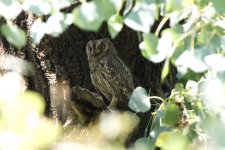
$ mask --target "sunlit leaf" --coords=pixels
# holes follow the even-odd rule
[[[199,92],[203,97],[205,101],[204,102],[210,105],[213,109],[217,109],[218,110],[222,108],[220,107],[225,105],[225,100],[224,102],[225,97],[224,86],[221,80],[217,78],[212,78],[214,79],[209,79],[201,82],[201,84],[199,84]]]
[[[217,72],[217,76],[220,81],[225,85],[225,71],[224,70],[222,71]]]
[[[149,4],[149,0],[148,2],[143,0],[143,1],[140,2],[138,1],[135,6],[125,19],[125,24],[135,30],[144,32],[145,33],[149,33],[151,27],[154,23],[156,17],[157,19],[158,15],[158,9],[156,5],[154,4]]]
[[[12,100],[9,100],[4,103],[4,108],[1,108],[3,117],[4,121],[5,120],[7,127],[12,129],[13,130],[18,131],[23,130],[21,131],[26,130],[26,123],[27,125],[32,124],[34,124],[37,123],[33,121],[38,121],[38,120],[40,116],[44,111],[44,102],[41,96],[36,93],[26,91],[23,94],[19,95]],[[17,122],[17,124],[14,123]]]
[[[153,150],[155,147],[155,145],[152,139],[151,141],[150,139],[146,137],[147,138],[138,138],[140,139],[136,140],[135,145],[136,150]]]
[[[99,9],[96,4],[95,4],[94,1],[87,3],[84,3],[80,6],[74,9],[72,13],[74,18],[73,20],[75,25],[76,25],[81,28],[86,30],[97,31],[100,27],[102,23],[104,18],[102,18],[101,14],[98,13],[98,9]]]
[[[225,12],[223,5],[224,6],[225,5],[225,1],[221,0],[215,0],[211,2],[214,4],[213,5],[217,11],[221,14],[224,14]]]
[[[178,83],[176,84],[174,89],[177,91],[183,91],[184,89],[184,85],[182,83]]]
[[[56,37],[66,30],[71,23],[72,25],[73,20],[73,16],[70,14],[66,14],[58,12],[53,15],[49,17],[46,23],[46,30],[45,28],[46,33],[51,35],[55,37]]]
[[[40,20],[42,19],[36,19],[31,28],[31,36],[34,44],[38,44],[41,40],[43,37],[45,33],[46,25],[45,23]]]
[[[67,7],[68,7],[75,2],[73,1],[75,0],[60,0],[60,7],[61,9]]]
[[[189,80],[186,85],[185,89],[189,90],[186,92],[189,93],[189,94],[194,96],[195,95],[197,94],[198,90],[198,83],[194,81],[190,80]]]
[[[173,39],[172,35],[167,32],[164,32],[164,33],[160,39],[159,39],[154,35],[150,33],[151,34],[146,34],[143,36],[144,40],[139,46],[141,50],[142,55],[151,61],[155,63],[158,63],[164,60],[171,51]]]
[[[186,150],[187,148],[188,140],[186,136],[182,135],[182,132],[180,131],[176,131],[174,132],[162,132],[157,139],[156,144],[156,146],[163,148],[161,149],[174,150]]]
[[[154,34],[148,33],[150,34],[144,34],[143,37],[144,38],[143,43],[142,41],[139,45],[139,47],[141,50],[142,55],[146,58],[151,60],[151,56],[158,53],[157,52],[158,39]]]
[[[56,142],[60,135],[60,127],[56,127],[54,123],[49,120],[45,119],[46,118],[41,118],[38,123],[36,127],[36,128],[33,129],[32,132],[29,132],[30,140],[27,141],[23,146],[26,148],[31,149],[35,147],[35,148],[40,149],[47,148],[53,145],[51,144],[55,142]],[[38,140],[41,138],[43,140]],[[46,134],[46,133],[48,133],[47,137]]]
[[[112,38],[115,38],[116,36],[121,30],[123,26],[123,18],[121,16],[115,15],[111,17],[108,21],[108,26],[109,32]]]
[[[139,118],[133,113],[127,112],[122,113],[116,112],[112,112],[114,113],[102,113],[100,117],[100,130],[101,132],[104,136],[105,137],[109,139],[114,139],[121,136],[122,135],[129,134],[136,126],[139,122]],[[110,130],[107,129],[111,128],[110,129]]]
[[[49,0],[26,0],[22,3],[24,4],[22,5],[24,10],[26,11],[30,11],[35,14],[38,15],[45,15],[51,13],[52,9],[53,9],[51,3],[51,1]],[[56,2],[55,5],[57,4]]]
[[[95,0],[94,2],[97,8],[98,8],[97,10],[99,15],[103,18],[105,19],[103,20],[108,20],[117,10],[118,9],[121,7],[122,3],[122,1],[120,0]]]
[[[162,32],[162,36],[160,40],[160,43],[158,47],[159,51],[159,55],[161,52],[161,55],[165,57],[165,56],[169,56],[170,57],[170,61],[174,64],[175,64],[176,59],[183,53],[186,48],[186,44],[185,41],[179,41],[175,48],[173,47],[177,40],[184,34],[182,26],[178,25],[176,25],[172,27],[174,28],[170,28],[166,29]]]
[[[166,0],[166,11],[168,12],[172,12],[174,10],[178,10],[182,8],[182,1],[184,0]]]
[[[178,107],[175,103],[169,103],[166,107],[165,114],[162,120],[165,125],[172,126],[176,125],[179,121],[181,117],[181,113]]]
[[[188,81],[189,80],[199,81],[204,75],[204,71],[203,73],[197,73],[193,71],[189,70],[188,69],[181,66],[178,66],[177,69],[177,77],[180,81],[184,83]]]
[[[161,4],[166,2],[166,0],[156,0],[156,1],[157,4]]]
[[[179,66],[183,66],[192,70],[195,72],[202,72],[207,70],[208,68],[202,60],[202,59],[196,56],[193,52],[187,50],[182,54],[181,54],[179,58],[176,61],[176,65]],[[199,49],[196,51],[201,51],[201,52],[205,50],[203,49]]]
[[[170,26],[172,26],[172,27],[176,25],[178,25],[176,24],[180,22],[180,21],[188,18],[192,12],[192,10],[190,9],[185,10],[187,11],[181,11],[183,12],[177,11],[175,11],[171,14],[170,19]]]
[[[166,140],[168,139],[169,133],[170,132],[162,132],[161,134],[160,132],[158,139],[157,137],[156,146],[160,147],[164,147],[162,146],[164,145]]]
[[[204,58],[205,61],[208,66],[214,71],[220,71],[225,70],[225,57],[219,54],[211,54],[213,55],[209,55]]]
[[[25,103],[26,108],[28,112],[35,112],[40,114],[44,113],[44,101],[43,97],[39,94],[34,92],[28,91],[27,91],[19,97],[18,96],[18,100],[20,100],[20,101]],[[25,111],[24,108],[23,110]]]
[[[22,76],[18,73],[12,72],[8,72],[10,73],[7,73],[2,76],[0,76],[0,101],[13,101],[20,93],[24,92],[23,85],[21,84],[23,81],[23,80]],[[11,62],[15,67],[17,64],[14,63],[9,61],[11,59],[5,59],[8,60],[10,64]],[[0,59],[0,63],[2,63],[2,58],[4,59],[1,55]],[[19,62],[18,60],[18,66],[19,65],[22,65]],[[12,68],[8,68],[6,69],[11,69]],[[5,69],[7,68],[3,68]],[[20,61],[21,63],[21,60]]]
[[[166,60],[163,67],[161,75],[161,81],[163,82],[168,74],[169,74],[169,70],[170,66],[169,67],[169,62],[170,61]]]
[[[130,98],[129,103],[130,104],[128,104],[130,108],[136,112],[145,112],[149,110],[150,110],[151,106],[150,99],[145,89],[141,87],[137,87],[136,90],[135,88]]]
[[[203,128],[207,134],[211,139],[214,143],[215,142],[218,146],[223,147],[225,146],[224,139],[223,141],[225,133],[224,122],[217,116],[213,113],[208,113],[206,119],[204,119],[202,124],[203,126]]]
[[[0,16],[2,16],[7,19],[14,19],[19,15],[22,10],[21,4],[17,1],[13,0],[1,0],[0,3]]]
[[[133,6],[134,1],[132,0],[127,0],[126,3],[125,8],[123,14],[124,16],[128,14],[131,10]]]
[[[182,6],[185,7],[193,6],[195,3],[195,1],[193,0],[182,0]]]
[[[168,131],[171,131],[171,129],[165,126],[158,126],[154,127],[150,133],[150,136],[154,139],[156,139],[160,134],[160,133]]]
[[[21,47],[25,46],[26,42],[26,34],[23,30],[16,26],[11,24],[5,24],[1,26],[1,31],[6,38],[8,42],[12,44],[13,45],[18,48],[23,48]]]
[[[16,57],[16,56],[5,54],[1,54],[0,57],[1,70],[2,69],[8,70],[19,73],[20,74],[28,75],[32,75],[33,73],[33,67],[31,63],[21,58]]]
[[[111,6],[113,6],[116,11],[120,10],[122,7],[123,0],[107,0],[110,2]]]

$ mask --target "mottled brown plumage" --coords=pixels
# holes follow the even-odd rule
[[[87,43],[86,49],[86,53],[87,53],[90,70],[91,79],[94,86],[111,102],[109,106],[109,108],[127,107],[130,94],[131,94],[134,87],[132,77],[130,70],[125,64],[118,56],[117,52],[113,44],[114,43],[111,43],[109,39],[105,38],[106,39],[92,40]]]

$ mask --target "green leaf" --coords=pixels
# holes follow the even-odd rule
[[[60,0],[60,7],[61,9],[71,6],[74,2],[74,0]]]
[[[22,5],[24,10],[27,11],[29,11],[37,15],[46,15],[51,13],[54,9],[53,7],[50,0],[26,0],[22,3],[24,4]],[[54,5],[55,5],[54,7],[58,7],[58,5],[55,1]]]
[[[1,0],[0,3],[0,16],[2,16],[7,19],[14,19],[19,15],[22,10],[21,4],[17,1],[13,0]]]
[[[113,8],[117,11],[121,11],[119,10],[121,9],[123,4],[123,0],[107,0],[110,2],[108,3],[112,5],[109,6],[115,7]]]
[[[73,20],[75,25],[76,25],[82,29],[92,31],[97,31],[100,27],[102,23],[104,18],[102,18],[101,13],[100,15],[98,9],[99,9],[94,1],[92,1],[88,3],[84,3],[80,6],[75,8],[72,13],[74,18]]]
[[[211,54],[213,55],[209,55],[204,58],[204,59],[206,63],[212,70],[216,72],[225,70],[225,57],[220,54]]]
[[[45,23],[40,20],[42,19],[36,19],[31,28],[31,36],[34,44],[38,44],[41,40],[45,34],[46,25]]]
[[[46,23],[46,30],[45,30],[47,34],[49,34],[55,37],[56,37],[66,30],[68,27],[68,26],[72,24],[73,20],[73,16],[70,14],[66,14],[58,12],[53,15],[49,17]]]
[[[152,55],[157,54],[157,51],[158,39],[154,34],[150,33],[148,34],[143,34],[143,39],[144,37],[143,43],[142,41],[139,45],[139,47],[141,50],[142,55],[146,58],[151,60],[151,56],[154,56]]]
[[[174,90],[177,92],[180,92],[184,90],[184,85],[181,83],[177,83],[175,86]]]
[[[178,107],[175,103],[168,103],[168,105],[167,105],[165,110],[165,114],[162,120],[163,124],[167,125],[168,126],[172,126],[176,125],[179,121],[181,117],[181,113]]]
[[[153,150],[155,147],[155,145],[152,139],[151,141],[149,138],[145,137],[143,138],[141,138],[137,139],[134,146],[135,146],[136,150]]]
[[[212,0],[214,1],[210,1],[212,2],[214,7],[217,11],[218,12],[221,14],[224,14],[225,12],[225,10],[223,6],[225,5],[225,1],[223,0]]]
[[[136,87],[138,88],[135,88],[130,98],[129,103],[130,104],[128,104],[131,109],[136,112],[145,112],[149,110],[150,110],[151,106],[150,99],[145,89],[141,87]]]
[[[44,113],[44,109],[45,107],[43,97],[37,93],[29,91],[27,91],[19,97],[18,96],[18,100],[19,100],[24,103],[24,107],[23,111],[27,110],[27,113],[34,112],[39,114],[43,114]],[[22,109],[21,107],[20,109]]]
[[[118,15],[115,15],[111,17],[108,21],[108,26],[109,32],[112,38],[115,38],[116,36],[121,30],[123,26],[123,19],[122,17]]]
[[[94,2],[95,4],[98,9],[97,8],[98,13],[104,20],[108,20],[117,10],[118,9],[119,9],[122,4],[122,1],[120,0],[95,0]]]
[[[168,131],[171,131],[171,129],[165,126],[158,126],[154,127],[150,133],[150,136],[154,139],[156,139],[160,134],[160,133]]]
[[[7,41],[13,45],[18,48],[23,48],[21,47],[25,46],[26,42],[26,34],[23,30],[18,27],[11,24],[5,24],[1,26],[1,30],[2,34],[6,37]]]
[[[176,61],[176,66],[182,66],[190,69],[195,72],[197,72],[197,73],[206,71],[208,68],[201,58],[203,56],[197,56],[199,55],[203,55],[203,52],[206,52],[206,47],[204,48],[196,48],[194,53],[188,50],[187,50],[179,56],[177,60]],[[208,50],[208,47],[207,48]]]
[[[29,76],[27,75],[32,75],[34,72],[32,64],[25,60],[21,58],[11,55],[5,54],[1,54],[0,56],[0,60],[4,60],[2,61],[0,61],[1,63],[1,69],[8,70],[13,71],[11,72],[16,72],[20,74],[26,75]],[[1,89],[0,91],[2,92]]]
[[[209,37],[214,37],[212,36],[216,33],[212,32],[214,30],[212,24],[206,24],[200,31],[198,34],[197,38],[197,42],[198,46],[204,45],[209,43],[211,38],[209,40]]]
[[[133,6],[134,2],[133,0],[126,0],[126,3],[125,8],[123,14],[123,16],[126,16],[131,10]]]
[[[162,149],[173,150],[186,150],[188,145],[187,146],[188,142],[187,136],[182,135],[182,132],[178,130],[179,131],[169,132],[162,132],[157,139],[156,144],[154,144]]]
[[[184,40],[183,41],[179,41],[178,46],[177,44],[175,50],[173,49],[174,43],[176,43],[177,39],[178,41],[180,37],[186,33],[183,33],[183,27],[180,25],[176,25],[171,28],[165,29],[162,33],[162,34],[159,45],[159,52],[160,52],[165,55],[163,56],[168,56],[170,57],[170,61],[174,64],[177,59],[185,50],[187,46],[187,42],[186,44]]]
[[[158,9],[156,5],[157,4],[150,4],[148,3],[150,2],[142,0],[144,1],[140,1],[142,2],[137,1],[135,6],[129,14],[125,19],[125,24],[133,29],[137,31],[140,31],[145,33],[149,33],[151,27],[154,23],[155,22],[155,18],[158,18]]]
[[[169,60],[166,60],[163,67],[161,75],[161,82],[163,82],[168,74],[169,74]]]
[[[166,3],[166,0],[156,0],[156,3],[159,4]]]
[[[175,10],[178,10],[182,8],[182,1],[184,0],[166,0],[166,10],[167,12],[171,12]]]
[[[224,140],[225,136],[225,132],[224,123],[222,119],[218,117],[215,113],[211,112],[212,113],[208,113],[205,119],[204,119],[202,123],[203,129],[211,139],[217,146],[221,147],[221,148],[225,146]],[[221,112],[221,116],[225,117],[222,114]]]
[[[4,103],[4,107],[1,107],[1,112],[4,119],[7,123],[7,126],[10,128],[18,129],[19,130],[23,130],[24,126],[24,123],[26,123],[29,121],[33,121],[27,119],[32,119],[38,117],[42,115],[44,111],[44,101],[42,97],[39,94],[32,92],[27,91],[17,97],[13,97],[15,98],[9,100],[9,99]],[[17,124],[14,123],[16,122]],[[31,123],[33,122],[28,122]]]

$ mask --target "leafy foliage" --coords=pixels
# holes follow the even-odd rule
[[[136,90],[135,88],[130,98],[129,105],[130,108],[136,112],[144,112],[148,111],[151,107],[150,99],[145,89],[141,87],[137,87]]]
[[[28,91],[24,92],[21,83],[21,79],[22,79],[20,75],[16,73],[8,73],[0,77],[0,115],[0,123],[1,121],[0,130],[0,149],[14,149],[18,150],[31,149],[44,149],[50,147],[55,140],[59,137],[59,131],[51,121],[46,119],[43,115],[44,109],[44,101],[42,97],[38,94],[34,92]],[[48,136],[45,135],[48,133]]]
[[[225,101],[225,66],[225,36],[224,32],[225,26],[224,8],[225,2],[222,0],[149,0],[94,0],[90,1],[64,0],[22,0],[18,1],[10,0],[0,0],[0,16],[6,19],[6,24],[1,25],[1,32],[11,44],[18,48],[25,46],[26,42],[26,32],[14,25],[11,20],[16,18],[22,10],[30,12],[40,17],[32,24],[31,34],[34,44],[38,44],[44,35],[47,34],[54,36],[59,36],[69,25],[73,24],[82,29],[92,31],[97,31],[103,22],[107,22],[109,32],[112,38],[116,37],[124,25],[128,26],[142,35],[139,46],[142,56],[155,63],[164,62],[164,66],[161,76],[161,81],[165,80],[169,70],[170,63],[177,67],[179,79],[186,82],[185,84],[178,83],[175,88],[168,97],[163,100],[159,97],[150,96],[143,87],[137,87],[134,91],[130,98],[129,106],[133,111],[140,112],[145,112],[152,108],[151,104],[155,99],[159,99],[163,101],[152,114],[153,118],[149,126],[150,134],[138,140],[135,144],[135,149],[152,149],[157,146],[163,149],[175,149],[184,150],[189,148],[196,149],[200,149],[206,146],[214,147],[212,149],[224,149],[225,146],[223,141],[225,133],[224,107]],[[80,5],[73,9],[72,13],[62,13],[62,9],[76,3]],[[152,25],[161,17],[162,18],[155,32],[150,34]],[[41,15],[49,15],[47,22],[43,22]],[[164,29],[165,23],[169,23],[169,27]],[[194,79],[195,81],[189,80]]]
[[[9,43],[13,44],[18,48],[19,48],[23,47],[26,43],[26,35],[24,31],[16,26],[15,26],[11,24],[6,24],[1,26],[1,31],[6,38],[9,42]]]

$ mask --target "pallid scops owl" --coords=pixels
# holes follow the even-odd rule
[[[131,71],[130,70],[125,64],[118,56],[117,52],[113,44],[108,38],[103,38],[105,39],[93,40],[89,41],[87,44],[86,49],[90,70],[91,79],[93,84],[110,102],[109,106],[107,106],[111,109],[118,108],[126,108],[128,107],[128,103],[129,97],[131,94],[134,88]]]

